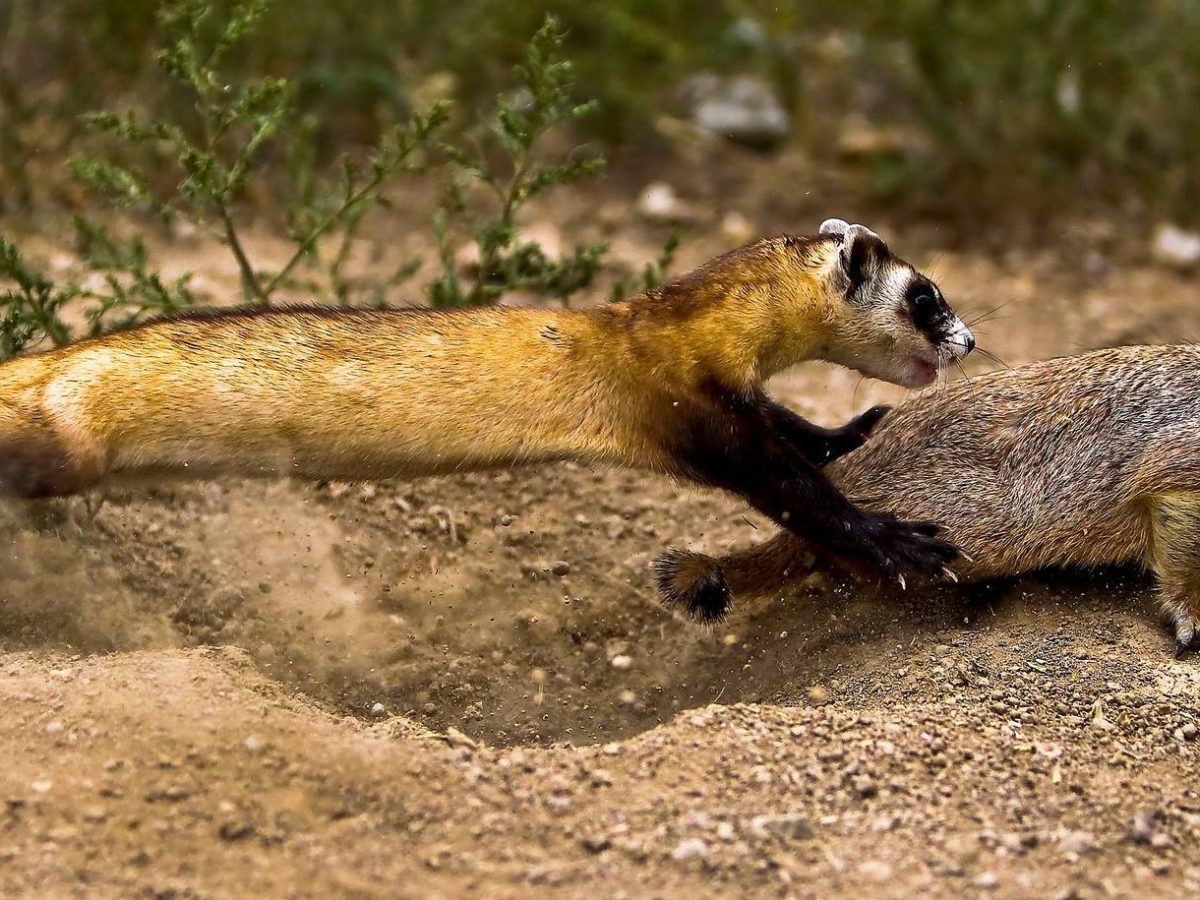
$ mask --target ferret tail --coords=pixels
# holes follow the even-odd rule
[[[655,559],[653,565],[657,589],[660,597],[666,604],[680,608],[691,618],[704,623],[714,623],[724,618],[728,611],[732,600],[730,588],[719,559],[680,548],[670,548]]]
[[[814,555],[805,543],[784,530],[768,541],[740,549],[719,557],[677,548],[668,549],[653,562],[657,588],[661,599],[668,605],[680,608],[693,618],[703,622],[715,622],[726,616],[735,598],[742,599],[764,597],[811,573],[814,563]]]

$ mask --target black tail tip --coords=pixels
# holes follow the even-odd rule
[[[723,570],[718,560],[703,554],[673,547],[660,555],[653,564],[657,590],[664,603],[683,609],[689,617],[706,624],[714,623],[726,617],[732,602],[731,591]]]

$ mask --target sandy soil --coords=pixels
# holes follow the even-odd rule
[[[1137,574],[1037,576],[995,595],[943,588],[913,591],[897,602],[818,579],[776,602],[743,608],[712,632],[675,619],[656,605],[646,564],[668,544],[714,549],[767,537],[771,526],[738,502],[638,474],[565,467],[381,485],[216,482],[116,495],[92,518],[79,500],[0,508],[5,567],[0,586],[0,894],[38,896],[420,896],[773,894],[796,895],[1188,896],[1198,892],[1200,661],[1175,661]],[[1044,251],[948,250],[936,228],[916,229],[910,256],[933,267],[946,293],[967,314],[1001,308],[978,327],[984,346],[1011,363],[1114,343],[1200,338],[1200,290],[1192,279],[1112,254],[1107,230],[1087,224],[1055,232]],[[830,424],[900,391],[814,364],[783,376],[772,389],[803,413]],[[203,244],[171,246],[174,265],[195,268],[215,293],[232,292],[236,275]],[[729,243],[714,226],[692,236],[683,267]],[[764,199],[754,207],[756,231],[796,225]],[[649,236],[617,250],[649,256]]]

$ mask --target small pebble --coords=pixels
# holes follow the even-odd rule
[[[670,855],[673,860],[681,861],[696,858],[701,858],[707,855],[708,851],[707,844],[702,840],[698,838],[692,838],[683,841],[672,851]]]
[[[243,745],[248,752],[255,753],[259,753],[265,749],[265,743],[262,739],[255,735],[250,735],[243,741]]]
[[[994,872],[986,871],[981,873],[975,878],[973,883],[977,887],[984,889],[991,889],[996,887],[999,882],[998,876]]]
[[[615,669],[623,671],[631,668],[633,663],[631,656],[620,654],[613,657],[611,661],[611,666]]]
[[[1134,842],[1149,845],[1156,832],[1153,812],[1141,811],[1134,815],[1129,835]]]

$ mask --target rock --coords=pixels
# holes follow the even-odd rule
[[[584,849],[591,853],[598,854],[611,848],[612,844],[611,840],[606,836],[602,834],[588,835],[579,840]]]
[[[628,670],[632,667],[633,661],[631,657],[623,654],[620,654],[613,657],[611,661],[611,666],[615,669],[623,671]]]
[[[1187,723],[1179,729],[1182,739],[1189,742],[1196,740],[1198,733],[1198,729],[1196,725],[1192,723]]]
[[[757,20],[748,16],[742,16],[733,22],[727,30],[727,36],[731,44],[736,46],[740,49],[750,51],[761,51],[769,48],[770,38],[764,26]]]
[[[894,871],[891,865],[881,860],[867,860],[859,864],[858,869],[860,874],[869,879],[881,883],[886,882],[892,878]]]
[[[830,698],[829,690],[820,685],[814,685],[808,689],[808,698],[811,703],[819,705],[827,703]]]
[[[670,854],[671,859],[678,861],[705,857],[708,852],[708,846],[704,841],[698,838],[690,838],[682,841]]]
[[[1105,716],[1102,702],[1098,699],[1093,706],[1092,717],[1092,727],[1098,730],[1107,731],[1114,731],[1116,726],[1109,720]]]
[[[989,871],[985,871],[977,876],[973,881],[975,886],[986,890],[994,889],[998,884],[999,880],[997,875],[993,872]]]
[[[514,521],[514,516],[506,514],[500,517],[499,524],[503,527],[509,527]]]
[[[553,575],[561,577],[567,575],[571,571],[571,567],[569,563],[563,560],[557,560],[551,566],[551,572]]]
[[[878,794],[878,787],[875,781],[869,776],[865,775],[861,775],[853,778],[853,787],[855,792],[860,798],[867,799],[874,797]]]
[[[693,123],[700,128],[739,144],[757,149],[771,149],[788,138],[791,128],[790,117],[770,85],[762,79],[747,75],[722,76],[707,72],[694,75],[686,81],[683,88],[684,99]]]
[[[256,754],[261,753],[265,748],[265,743],[262,739],[255,735],[250,735],[243,741],[243,745],[248,752]]]
[[[1136,843],[1148,845],[1156,832],[1154,814],[1148,811],[1140,811],[1134,815],[1129,834],[1130,839]]]
[[[754,226],[745,216],[736,211],[730,211],[722,219],[720,225],[721,233],[732,242],[739,245],[749,242],[754,237]]]
[[[804,815],[797,813],[776,815],[762,815],[754,817],[751,821],[750,826],[752,833],[760,837],[771,835],[797,840],[810,839],[814,834],[811,824]]]
[[[1200,262],[1200,234],[1184,230],[1166,222],[1156,227],[1153,234],[1151,246],[1152,257],[1161,264],[1179,268],[1190,268]]]
[[[242,819],[228,819],[220,825],[218,831],[219,836],[224,840],[229,841],[237,841],[245,838],[249,836],[253,833],[253,826],[248,822]]]
[[[651,222],[659,224],[686,224],[695,222],[699,217],[695,208],[680,199],[672,185],[659,181],[647,185],[638,198],[637,209],[641,216]]]
[[[1081,856],[1092,851],[1097,847],[1094,836],[1088,832],[1078,830],[1061,830],[1057,836],[1058,845],[1064,853]]]
[[[380,702],[375,702],[370,709],[370,715],[375,718],[382,718],[386,717],[387,713],[386,707]]]
[[[108,814],[104,807],[96,805],[92,805],[83,809],[82,813],[82,817],[86,822],[94,824],[103,823],[107,818]]]

